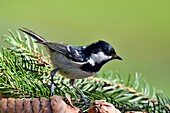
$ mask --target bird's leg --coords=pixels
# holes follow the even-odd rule
[[[74,83],[75,79],[70,79],[70,84],[76,91],[80,96],[80,98],[82,101],[83,99],[85,104],[89,104],[90,103],[85,97],[84,93],[80,91],[77,87],[75,87]]]
[[[50,92],[50,96],[53,96],[54,92],[54,87],[55,89],[54,84],[54,79],[53,78],[55,74],[59,69],[60,68],[56,68],[54,69],[50,72],[51,78],[51,83]]]

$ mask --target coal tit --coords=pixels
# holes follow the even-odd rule
[[[53,95],[54,91],[54,84],[53,77],[56,72],[60,73],[63,76],[70,79],[70,83],[76,90],[81,96],[83,98],[84,98],[83,94],[74,86],[74,80],[77,79],[85,78],[93,75],[97,73],[101,68],[104,64],[111,60],[115,59],[122,60],[122,58],[117,55],[113,47],[108,43],[102,40],[100,40],[94,43],[90,44],[86,46],[76,46],[68,44],[61,43],[57,43],[49,42],[45,39],[32,31],[27,29],[28,28],[21,28],[19,30],[29,35],[35,39],[36,39],[38,43],[45,45],[49,50],[50,55],[54,68],[51,72],[51,78],[52,82],[51,87],[51,95]]]

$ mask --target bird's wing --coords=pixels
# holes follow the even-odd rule
[[[62,54],[67,57],[67,58],[72,60],[72,62],[77,64],[82,65],[85,63],[87,63],[85,55],[82,50],[82,47],[80,46],[76,46],[60,43],[56,43],[48,42],[44,44],[50,49],[58,52]]]
[[[68,54],[69,52],[67,49],[67,44],[59,43],[47,42],[43,45],[45,45],[51,50],[56,51],[64,55]]]
[[[85,62],[86,62],[86,59],[87,57],[84,52],[82,46],[75,46],[69,45],[68,44],[67,49],[69,52],[68,57],[74,61],[77,62],[82,62],[80,63]]]

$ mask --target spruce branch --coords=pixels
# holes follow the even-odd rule
[[[1,47],[0,60],[0,91],[3,97],[13,97],[17,98],[22,97],[49,97],[49,92],[50,78],[49,73],[52,68],[51,62],[50,61],[48,55],[44,54],[43,50],[34,42],[35,41],[26,34],[22,35],[18,32],[15,34],[9,30],[10,35],[5,35],[5,41],[9,43],[12,47]],[[76,80],[76,84],[79,89],[84,92],[84,94],[88,97],[90,101],[99,100],[103,99],[111,103],[121,110],[121,112],[129,111],[131,110],[151,112],[169,112],[170,99],[164,96],[163,93],[159,93],[154,88],[151,96],[149,84],[145,82],[143,86],[139,81],[140,77],[140,73],[136,73],[133,82],[130,75],[127,82],[123,80],[120,74],[115,75],[111,72],[107,73],[101,73],[93,77],[86,78],[84,79]],[[67,93],[69,93],[73,99],[74,98],[73,102],[76,106],[81,107],[84,111],[90,106],[85,106],[84,103],[79,101],[79,95],[70,87],[68,79],[63,77],[59,75],[54,76],[55,82],[55,94],[58,95],[63,96]]]

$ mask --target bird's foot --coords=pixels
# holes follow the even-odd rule
[[[85,104],[90,104],[90,100],[89,102],[88,97],[87,99],[83,92],[80,91],[77,87],[73,86],[73,87],[80,96],[80,101],[84,101]]]
[[[88,105],[90,104],[90,100],[89,102],[88,98],[82,97],[81,96],[80,101],[84,101],[85,104]]]
[[[70,84],[76,91],[80,96],[80,101],[84,101],[85,104],[90,104],[90,101],[85,97],[84,93],[79,90],[74,84],[75,79],[74,81],[74,79],[70,79]]]

